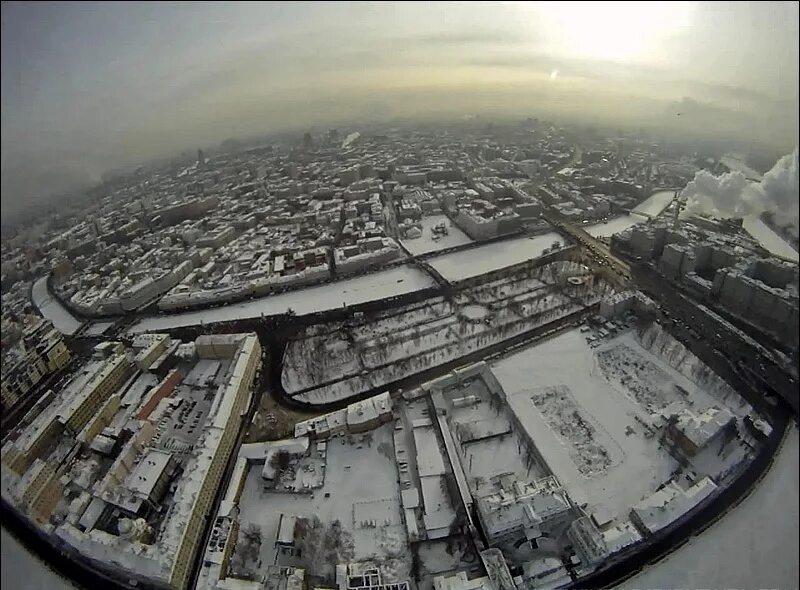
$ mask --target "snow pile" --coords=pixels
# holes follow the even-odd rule
[[[798,148],[794,152],[781,158],[770,171],[766,173],[760,183],[750,183],[742,172],[736,171],[716,176],[705,170],[700,170],[682,192],[682,196],[687,198],[687,211],[691,213],[708,213],[713,215],[742,217],[752,215],[759,215],[764,212],[772,213],[780,226],[789,226],[796,237],[798,232],[800,206],[798,200]]]

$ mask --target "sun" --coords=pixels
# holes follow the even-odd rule
[[[537,2],[530,5],[551,40],[557,45],[560,52],[576,57],[610,61],[635,62],[652,60],[663,47],[663,43],[669,35],[679,28],[687,25],[694,8],[692,2]]]

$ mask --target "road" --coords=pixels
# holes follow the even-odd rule
[[[717,372],[731,371],[747,386],[745,390],[761,392],[758,398],[749,397],[748,401],[755,407],[769,413],[773,413],[777,410],[765,401],[765,394],[771,391],[780,396],[792,409],[796,416],[799,412],[797,380],[787,370],[780,358],[776,358],[766,349],[716,313],[686,296],[649,266],[636,265],[633,270],[638,287],[660,304],[661,312],[665,320],[674,323],[692,343],[692,351]]]
[[[543,217],[558,230],[566,234],[578,244],[584,251],[589,259],[595,262],[598,266],[607,268],[613,273],[624,283],[631,279],[629,265],[613,255],[607,245],[589,234],[579,226],[565,221],[551,212],[543,213]]]

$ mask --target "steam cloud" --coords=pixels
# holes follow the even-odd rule
[[[798,194],[798,148],[782,158],[763,176],[761,183],[754,183],[747,180],[741,172],[736,171],[716,176],[705,170],[698,171],[692,181],[688,183],[681,195],[687,199],[687,211],[696,213],[700,212],[723,217],[741,217],[769,212],[773,214],[778,225],[791,228],[793,235],[797,237],[800,224],[800,210]]]

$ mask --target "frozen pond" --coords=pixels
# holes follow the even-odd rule
[[[32,554],[11,534],[4,529],[0,535],[0,546],[2,550],[2,562],[0,582],[0,587],[18,590],[72,590],[78,587],[65,579],[51,569],[36,556]]]
[[[767,588],[798,588],[798,529],[800,522],[798,515],[799,439],[797,428],[790,426],[791,430],[772,468],[747,499],[714,525],[664,560],[625,583],[624,588]]]
[[[32,290],[32,299],[44,317],[51,321],[56,329],[67,335],[71,335],[81,326],[81,322],[74,317],[61,303],[51,296],[47,289],[47,277],[46,276],[37,280],[34,284]]]
[[[514,265],[539,257],[556,242],[565,244],[565,238],[555,232],[549,232],[538,236],[517,238],[494,243],[464,251],[445,255],[430,260],[429,264],[440,273],[449,281],[457,281],[462,280]]]
[[[422,236],[415,239],[403,239],[402,244],[411,254],[416,255],[447,249],[473,242],[464,232],[449,220],[445,214],[422,217],[421,221],[422,227]],[[440,237],[438,240],[433,240],[432,228],[443,221],[448,230],[448,235]]]
[[[338,308],[344,305],[354,305],[413,292],[434,286],[434,281],[425,273],[409,265],[398,267],[350,279],[273,296],[269,296],[245,302],[227,305],[217,308],[170,315],[156,316],[145,318],[133,325],[131,332],[143,332],[188,326],[282,314],[291,308],[297,315],[301,315]]]

